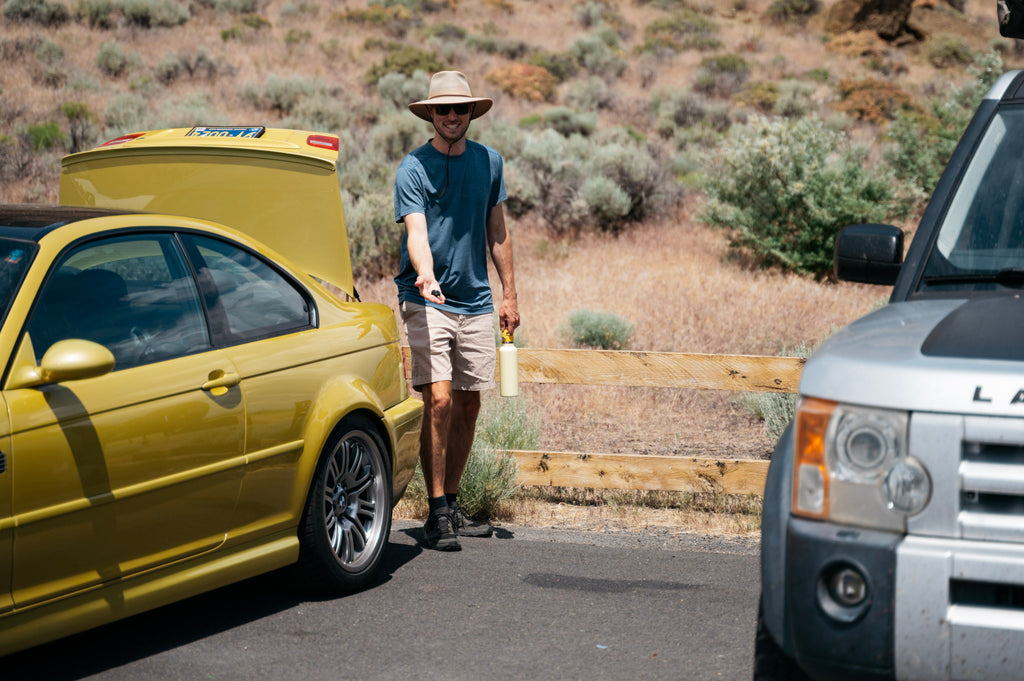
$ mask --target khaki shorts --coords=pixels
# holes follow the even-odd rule
[[[418,390],[424,385],[444,381],[451,381],[452,390],[479,391],[495,388],[496,345],[492,314],[462,315],[402,300],[400,307],[401,315],[405,326],[412,357],[411,378],[413,386]]]

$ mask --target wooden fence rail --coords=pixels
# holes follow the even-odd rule
[[[518,351],[519,383],[570,384],[789,393],[796,393],[805,359],[801,358],[758,356],[589,350],[524,349]],[[759,460],[590,453],[526,451],[517,450],[509,452],[519,463],[519,483],[525,485],[622,489],[712,492],[731,494],[762,494],[768,461]]]

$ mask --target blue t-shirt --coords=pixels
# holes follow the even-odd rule
[[[447,157],[428,142],[406,156],[398,167],[394,189],[395,218],[397,223],[412,212],[426,215],[429,242],[434,262],[434,273],[446,300],[444,305],[426,302],[415,285],[417,274],[410,261],[407,245],[407,231],[402,236],[399,274],[395,278],[400,300],[429,305],[458,314],[484,314],[494,311],[487,269],[487,224],[491,209],[507,199],[503,176],[503,165],[500,153],[488,147],[468,140],[462,155]]]

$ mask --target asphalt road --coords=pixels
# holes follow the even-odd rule
[[[436,679],[445,681],[534,680],[750,680],[759,577],[756,542],[708,537],[622,533],[589,533],[509,527],[489,539],[462,539],[463,551],[445,554],[420,548],[420,527],[404,521],[393,530],[386,564],[377,584],[363,592],[334,600],[310,601],[290,591],[279,573],[258,578],[0,660],[0,677],[3,681],[86,679],[113,681],[271,680]]]

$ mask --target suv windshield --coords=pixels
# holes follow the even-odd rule
[[[0,320],[5,319],[10,306],[21,283],[22,279],[30,264],[36,249],[35,244],[8,238],[0,238]]]
[[[994,117],[965,171],[934,243],[917,290],[935,292],[958,290],[992,290],[1006,287],[1014,289],[1024,288],[1024,156],[1020,150],[1020,140],[1024,138],[1024,108],[1002,108]]]

